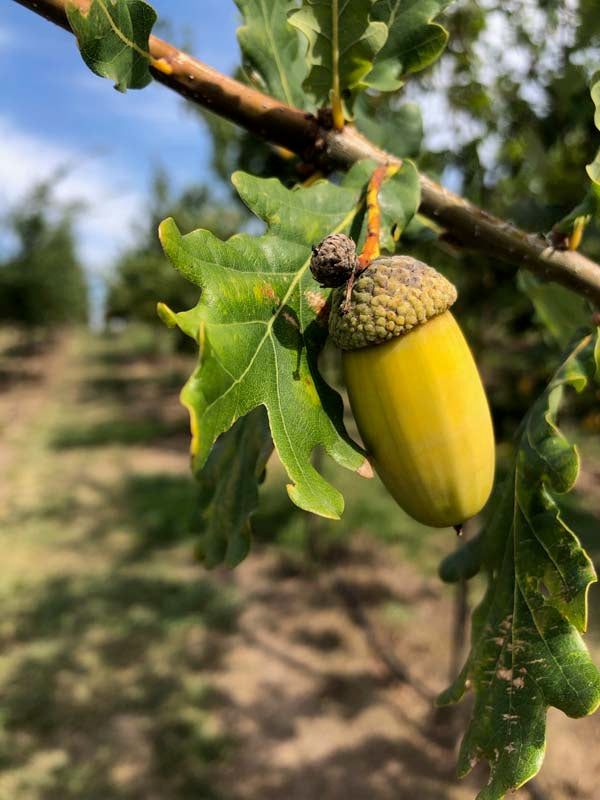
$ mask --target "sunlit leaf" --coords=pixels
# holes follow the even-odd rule
[[[600,130],[600,70],[593,75],[591,82],[591,96],[595,106],[595,114],[594,119],[596,127]],[[588,174],[595,186],[597,196],[600,200],[600,149],[593,162],[586,166]]]
[[[94,73],[113,80],[117,89],[123,92],[128,88],[137,89],[145,87],[152,79],[149,70],[150,56],[148,50],[148,40],[157,16],[153,8],[143,0],[92,0],[89,10],[83,14],[73,3],[67,3],[66,10],[70,26],[76,36],[83,60]]]
[[[513,469],[492,503],[488,523],[480,535],[443,563],[439,572],[446,581],[472,576],[480,566],[488,573],[488,587],[484,598],[473,614],[471,651],[460,677],[440,698],[440,703],[457,702],[469,686],[475,691],[475,708],[460,751],[459,774],[466,775],[479,760],[485,759],[490,765],[490,780],[477,796],[479,800],[499,800],[537,774],[544,757],[546,714],[550,705],[575,718],[592,713],[600,703],[600,674],[592,662],[581,636],[587,624],[587,591],[596,578],[593,566],[574,533],[564,523],[552,494],[568,493],[577,478],[579,463],[578,453],[556,426],[556,418],[565,386],[581,391],[600,376],[600,339],[597,333],[582,340],[560,368],[542,397],[536,402],[523,423]]]
[[[244,65],[255,81],[259,79],[262,89],[272,96],[294,106],[306,108],[306,99],[302,85],[307,69],[303,54],[304,44],[298,30],[287,22],[287,15],[298,6],[297,0],[235,0],[244,20],[244,25],[238,29],[237,36],[242,51]]]
[[[302,8],[291,15],[288,21],[302,32],[308,41],[306,56],[309,72],[303,87],[313,103],[318,106],[330,105],[330,95],[334,82],[334,63],[337,56],[340,88],[347,116],[351,116],[354,99],[357,92],[364,87],[363,78],[371,70],[374,56],[384,45],[387,35],[387,26],[382,22],[370,20],[370,13],[376,0],[340,0],[339,4],[332,0],[303,0]],[[335,34],[337,30],[337,48]]]
[[[377,54],[374,66],[365,79],[368,86],[383,91],[394,91],[402,85],[404,76],[409,73],[419,71],[433,63],[443,51],[449,35],[444,26],[431,20],[449,5],[452,0],[377,0],[374,6],[372,18],[383,22],[388,28],[388,36],[385,45]]]

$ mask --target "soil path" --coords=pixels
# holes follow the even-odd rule
[[[1,394],[0,513],[4,538],[0,681],[4,723],[0,730],[0,800],[256,800],[472,800],[486,777],[481,767],[464,781],[455,779],[457,733],[464,728],[468,702],[454,714],[435,711],[433,701],[448,679],[452,596],[450,590],[364,535],[357,536],[321,569],[291,558],[275,547],[257,548],[237,570],[207,573],[191,560],[192,543],[178,522],[193,505],[193,490],[188,479],[186,418],[176,399],[181,370],[189,369],[189,359],[133,351],[76,337],[64,337],[52,351],[29,357],[19,367],[37,378],[5,383]],[[517,800],[598,800],[600,718],[572,721],[557,713],[550,713],[548,757],[535,787],[515,793]]]

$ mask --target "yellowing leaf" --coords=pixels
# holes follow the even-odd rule
[[[384,23],[370,20],[370,14],[375,0],[340,0],[339,5],[329,0],[303,0],[302,8],[291,14],[288,21],[304,34],[308,42],[306,57],[309,69],[304,87],[311,101],[318,106],[330,105],[330,93],[338,79],[342,98],[345,102],[347,115],[351,115],[354,98],[357,92],[364,88],[363,79],[372,67],[374,56],[385,44],[388,29]]]

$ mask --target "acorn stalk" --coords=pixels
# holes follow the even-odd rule
[[[343,351],[343,371],[354,418],[373,465],[389,492],[406,512],[420,522],[434,527],[459,526],[480,511],[487,501],[493,484],[495,457],[493,427],[484,389],[468,344],[449,309],[456,298],[456,288],[436,270],[408,256],[377,257],[360,274],[354,274],[350,292],[347,285],[341,285],[332,292],[329,328],[333,340]]]

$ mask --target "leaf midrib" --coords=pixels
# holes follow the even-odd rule
[[[285,98],[288,105],[293,105],[293,100],[290,89],[277,49],[275,45],[275,41],[272,35],[272,31],[267,19],[267,10],[265,6],[264,0],[260,0],[260,6],[266,32],[270,45],[272,54],[275,61]]]
[[[310,256],[304,263],[301,268],[297,271],[277,309],[266,325],[266,330],[247,366],[236,380],[230,384],[224,393],[215,398],[203,411],[204,414],[208,413],[213,406],[225,397],[238,385],[242,382],[253,366],[266,341],[272,334],[273,327],[308,268],[310,263]],[[361,206],[361,202],[351,210],[331,233],[338,233],[345,229],[352,221]]]

